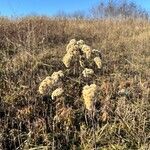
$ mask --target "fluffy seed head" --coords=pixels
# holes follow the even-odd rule
[[[94,84],[89,85],[91,86],[87,85],[83,87],[82,95],[83,95],[84,102],[86,109],[90,111],[91,109],[92,111],[93,103],[94,99],[96,95],[97,88],[98,87]]]
[[[67,53],[70,53],[68,54],[72,55],[76,56],[78,54],[79,50],[79,49],[78,45],[72,45],[68,48]]]
[[[79,45],[78,47],[77,43],[75,39],[72,39],[67,46],[66,50],[67,52],[63,58],[63,60],[62,60],[64,64],[67,68],[70,67],[71,63],[74,58],[76,58],[77,55],[78,57],[79,51]]]
[[[73,40],[70,40],[69,44],[67,45],[66,50],[67,51],[73,46],[77,44],[77,41],[75,39],[71,39]]]
[[[50,76],[47,77],[40,83],[39,88],[38,90],[40,94],[45,94],[49,91],[49,87],[53,86],[54,85],[54,81],[52,80]]]
[[[60,97],[63,93],[64,92],[63,88],[57,88],[57,89],[53,91],[51,96],[52,98],[53,99],[57,97]]]
[[[100,51],[96,49],[93,49],[92,52],[95,53],[100,53]]]
[[[85,68],[82,73],[84,77],[89,77],[94,74],[94,73],[93,69]]]
[[[69,43],[74,43],[75,45],[77,41],[76,40],[76,39],[71,39]]]
[[[61,78],[65,75],[63,73],[61,70],[57,72],[55,72],[50,76],[48,76],[40,83],[39,88],[38,90],[40,94],[47,94],[49,91],[60,79]]]
[[[102,65],[102,61],[101,61],[100,57],[95,57],[94,60],[95,64],[97,65],[98,69],[101,69]]]
[[[81,50],[82,48],[85,43],[83,40],[79,40],[78,42],[77,40],[77,45],[78,45]]]
[[[52,80],[55,80],[53,81],[58,82],[59,79],[63,77],[64,77],[63,71],[61,70],[57,71],[59,72],[54,72],[51,76]]]
[[[70,67],[72,59],[73,59],[73,55],[72,55],[68,53],[63,57],[63,60],[62,60],[65,66],[68,68]]]
[[[87,59],[89,59],[91,55],[92,52],[90,47],[88,45],[84,44],[82,47],[83,54],[84,52],[85,54]]]

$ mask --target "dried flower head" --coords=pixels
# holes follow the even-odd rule
[[[85,43],[83,40],[79,40],[78,42],[77,40],[77,45],[78,45],[81,50],[82,48]]]
[[[47,77],[41,82],[39,86],[39,90],[38,90],[40,94],[45,94],[49,91],[49,87],[53,86],[54,82],[49,75],[48,77]]]
[[[87,59],[89,59],[91,57],[91,53],[92,53],[91,49],[88,45],[84,44],[82,47],[83,54],[84,52],[85,54]]]
[[[92,55],[95,57],[101,57],[99,58],[103,57],[101,55],[101,51],[97,49],[93,49],[92,51]]]
[[[73,55],[76,56],[78,54],[79,50],[79,49],[78,45],[71,45],[69,49],[68,48],[67,53],[71,54],[69,55]]]
[[[95,84],[91,84],[90,86],[88,85],[84,86],[83,89],[82,93],[84,101],[84,102],[86,109],[91,110],[92,110],[93,106],[93,102],[96,95],[97,87]]]
[[[94,60],[95,63],[100,70],[102,66],[102,62],[100,58],[100,57],[95,57]]]
[[[75,39],[71,39],[69,43],[66,48],[66,52],[67,51],[73,46],[77,44],[77,41]]]
[[[64,91],[63,88],[57,88],[57,89],[53,91],[51,95],[52,99],[53,99],[62,95]]]
[[[82,73],[84,77],[89,77],[94,74],[94,73],[93,69],[85,68]]]
[[[62,60],[65,66],[68,68],[70,67],[72,59],[73,59],[73,55],[72,55],[68,53],[63,57],[63,60]]]
[[[70,67],[71,63],[76,57],[77,55],[78,57],[79,51],[79,45],[78,47],[77,42],[75,39],[71,39],[73,40],[70,40],[69,44],[67,46],[66,50],[67,52],[63,58],[63,60],[62,60],[65,66],[68,68]]]
[[[94,53],[100,53],[100,50],[94,49],[91,51]]]
[[[55,72],[50,76],[47,77],[40,83],[39,90],[38,90],[40,94],[44,94],[49,93],[49,90],[61,79],[64,75],[62,71],[61,70],[57,72]]]
[[[57,71],[59,72],[54,72],[51,76],[52,80],[55,80],[53,81],[58,82],[59,79],[63,77],[64,77],[63,71],[61,70]]]
[[[75,45],[77,41],[76,40],[76,39],[71,39],[69,43],[74,43]]]

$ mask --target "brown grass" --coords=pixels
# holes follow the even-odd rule
[[[51,19],[44,17],[27,17],[13,21],[2,18],[0,20],[0,148],[8,150],[19,149],[28,149],[39,146],[46,149],[51,149],[54,144],[56,149],[80,149],[91,150],[93,147],[93,135],[91,125],[86,123],[85,119],[85,115],[83,102],[70,91],[80,90],[80,86],[74,82],[77,78],[72,77],[72,80],[66,80],[67,88],[70,95],[66,98],[64,106],[59,103],[54,103],[50,101],[50,97],[46,96],[40,96],[37,91],[39,84],[45,77],[53,72],[64,68],[61,62],[62,57],[65,52],[65,47],[69,40],[73,38],[85,40],[91,47],[100,49],[102,53],[103,64],[103,68],[100,74],[97,78],[97,83],[101,88],[99,103],[97,107],[99,116],[96,122],[97,126],[95,130],[96,140],[96,145],[97,149],[105,149],[109,150],[135,149],[146,150],[150,149],[150,95],[149,91],[150,87],[150,42],[150,25],[148,21],[142,20],[103,20],[99,21],[93,20],[67,20]],[[53,124],[54,113],[58,113],[61,117],[60,123]],[[55,107],[59,107],[59,112],[55,112]],[[56,128],[53,134],[54,127]]]

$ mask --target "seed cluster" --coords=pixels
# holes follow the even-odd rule
[[[96,84],[92,84],[90,85],[86,85],[83,87],[83,91],[82,92],[85,106],[87,110],[92,110],[93,106],[94,98],[96,97],[97,85]]]
[[[52,88],[58,84],[60,80],[64,75],[62,71],[61,70],[57,72],[54,72],[51,76],[47,76],[40,84],[39,86],[39,90],[38,90],[40,94],[44,95],[49,93]]]
[[[94,73],[93,69],[85,68],[82,73],[84,77],[89,77],[93,75]]]
[[[92,79],[92,78],[97,70],[102,68],[102,61],[100,56],[100,52],[101,51],[93,49],[93,51],[90,46],[89,46],[82,40],[77,41],[74,39],[72,39],[66,47],[66,53],[62,59],[62,61],[66,69],[72,70],[76,69],[79,73],[79,69],[81,71],[80,74],[81,77],[87,79]],[[61,71],[55,72],[50,76],[46,77],[41,83],[39,87],[39,93],[44,95],[45,94],[50,94],[52,99],[54,99],[63,95],[65,94],[64,89],[63,87],[59,85],[60,79],[66,78],[63,72],[64,71],[59,70]],[[85,108],[90,111],[92,110],[93,106],[94,99],[96,98],[96,92],[98,88],[96,84],[92,84],[88,85],[89,83],[86,82],[85,85],[82,90],[82,95],[84,102]],[[94,63],[96,68],[92,67],[94,66]],[[78,64],[76,67],[75,64]],[[95,72],[94,70],[95,68]]]
[[[57,97],[61,96],[62,95],[64,91],[63,88],[57,88],[57,89],[53,91],[51,96],[53,100],[54,99]]]
[[[80,65],[80,67],[84,68],[84,66],[87,66],[87,62],[94,62],[99,70],[100,69],[102,68],[102,62],[100,56],[99,57],[100,51],[98,50],[93,49],[92,51],[91,47],[86,44],[85,43],[83,40],[76,41],[75,39],[71,39],[69,43],[66,48],[66,53],[63,58],[62,61],[66,68],[70,68],[75,64],[72,62],[78,61]],[[91,69],[90,67],[89,69]]]

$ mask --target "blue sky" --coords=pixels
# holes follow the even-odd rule
[[[97,4],[100,0],[0,0],[0,16],[19,16],[35,14],[38,15],[53,15],[58,13],[56,12],[63,11],[68,12],[68,13],[80,10],[86,11],[87,10],[92,6]],[[150,0],[132,0],[135,2],[139,5],[140,5],[147,10],[150,11]]]

